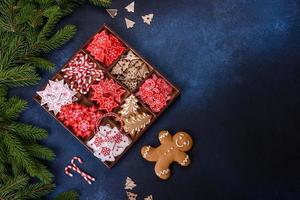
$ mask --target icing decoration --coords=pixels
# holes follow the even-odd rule
[[[123,189],[128,190],[132,190],[135,186],[136,188],[136,185],[134,181],[129,177],[126,178],[125,188]]]
[[[57,80],[55,81],[49,80],[49,82],[44,90],[36,92],[41,98],[41,105],[47,105],[49,111],[53,111],[56,116],[60,111],[62,106],[72,103],[73,99],[74,95],[75,97],[76,92],[71,90],[68,86],[68,85],[64,83],[64,80]]]
[[[76,90],[83,94],[85,94],[89,91],[90,85],[96,81],[100,81],[103,77],[103,72],[97,65],[97,64],[90,59],[86,53],[80,52],[69,62],[67,67],[63,69],[62,70],[65,79],[68,80],[71,89]]]
[[[106,112],[110,112],[115,108],[119,106],[119,102],[121,101],[122,95],[127,91],[123,89],[122,88],[122,87],[113,80],[111,79],[100,80],[97,84],[91,86],[93,90],[91,100],[92,100],[96,101],[99,105],[99,109],[101,110],[105,110]]]
[[[154,16],[154,14],[150,14],[142,16],[143,22],[149,25],[151,25],[152,20]]]
[[[75,164],[75,160],[76,160],[81,164],[83,163],[82,159],[79,157],[76,156],[72,158],[71,163],[71,164],[65,167],[65,174],[71,177],[73,177],[73,174],[69,172],[70,169],[80,174],[88,184],[92,184],[93,183],[90,181],[95,181],[95,178],[84,172]]]
[[[133,0],[133,2],[126,6],[125,8],[127,11],[128,12],[134,12],[134,7],[135,3]]]
[[[149,66],[140,58],[137,56],[130,50],[127,54],[120,59],[113,68],[112,67],[111,73],[116,76],[116,78],[129,88],[132,91],[136,89],[137,85],[141,82],[147,77],[151,70]]]
[[[163,79],[158,77],[154,74],[151,78],[149,78],[141,85],[137,94],[142,100],[145,103],[150,106],[151,110],[155,112],[159,112],[160,111],[166,106],[168,101],[172,98],[172,94],[173,88]]]
[[[73,103],[62,107],[61,111],[58,116],[58,119],[63,122],[63,124],[70,128],[76,136],[85,139],[89,137],[93,134],[96,124],[98,120],[102,115],[102,114],[95,106],[89,107],[87,107],[77,103]]]
[[[125,50],[126,49],[123,43],[116,38],[115,36],[110,33],[107,33],[105,29],[99,33],[96,34],[91,42],[87,45],[86,50],[99,61],[106,67],[107,67],[117,59]]]
[[[106,10],[111,17],[113,18],[117,16],[118,12],[118,10],[116,9],[106,9]]]

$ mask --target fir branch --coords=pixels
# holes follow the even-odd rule
[[[49,40],[40,44],[40,48],[46,53],[50,52],[50,51],[55,49],[59,47],[66,42],[72,38],[76,31],[76,29],[74,25],[67,25],[61,29],[54,34]]]
[[[48,148],[38,144],[27,144],[26,147],[27,152],[31,154],[30,155],[36,158],[50,161],[54,159],[55,157],[55,155],[53,151]]]
[[[17,119],[18,118],[20,113],[26,108],[27,104],[27,102],[17,97],[13,97],[6,101],[5,98],[0,98],[0,117],[3,119],[8,121]]]
[[[22,138],[22,140],[34,142],[33,141],[44,139],[48,137],[48,135],[47,131],[41,128],[35,127],[34,126],[16,122],[12,123],[7,126],[7,131],[8,129],[11,133],[12,132]]]
[[[37,68],[39,68],[43,70],[52,70],[54,68],[54,64],[50,61],[44,58],[36,57],[32,57],[30,58],[29,58],[28,62],[33,66]]]
[[[13,67],[9,69],[0,69],[0,85],[4,85],[10,87],[23,86],[36,84],[38,80],[40,80],[37,73],[36,72],[34,67],[29,65],[30,64],[24,64],[24,65],[17,67]]]
[[[110,0],[89,0],[90,2],[91,3],[95,5],[95,6],[99,6],[108,7],[111,5],[112,1]]]
[[[65,192],[61,194],[55,198],[53,199],[56,200],[75,200],[79,199],[79,196],[77,192],[73,191],[68,191],[70,192]]]
[[[22,175],[18,176],[11,178],[7,181],[4,184],[0,185],[0,199],[15,199],[14,197],[16,192],[19,190],[20,190],[25,187],[28,183],[29,179],[30,178],[25,175]]]

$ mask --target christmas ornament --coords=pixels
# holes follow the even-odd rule
[[[145,113],[141,113],[134,116],[130,116],[130,117],[124,119],[124,128],[125,132],[129,133],[133,139],[135,137],[137,133],[138,133],[148,125],[151,121],[152,116]]]
[[[99,61],[106,67],[107,67],[119,57],[125,50],[126,49],[123,43],[118,40],[115,36],[110,33],[107,33],[106,30],[100,31],[102,32],[96,34],[91,42],[87,45],[86,50]]]
[[[131,144],[131,142],[130,138],[123,134],[121,132],[123,125],[121,119],[114,113],[107,113],[100,118],[98,124],[101,124],[101,120],[105,117],[110,116],[114,116],[117,120],[121,122],[121,127],[119,130],[116,126],[112,128],[109,124],[104,125],[100,125],[95,135],[92,139],[87,142],[87,146],[91,148],[94,152],[94,154],[97,158],[101,159],[102,162],[107,161],[115,161],[115,157],[121,155],[124,150]]]
[[[136,200],[136,199],[138,195],[134,193],[126,191],[128,199],[129,200]]]
[[[172,98],[172,94],[173,88],[163,79],[158,77],[154,74],[151,78],[147,79],[140,87],[138,93],[137,91],[137,96],[139,96],[142,100],[144,102],[148,105],[149,105],[151,109],[155,112],[159,112],[166,106],[168,101]]]
[[[123,89],[122,88],[122,87],[113,80],[111,79],[100,80],[97,84],[91,86],[93,90],[91,100],[92,100],[96,101],[99,105],[99,109],[102,110],[106,110],[104,111],[110,112],[115,108],[119,106],[119,102],[121,101],[122,95],[127,91]]]
[[[125,18],[125,21],[127,29],[133,28],[135,24],[135,22],[127,18]]]
[[[58,116],[58,119],[63,122],[63,124],[70,128],[76,136],[85,139],[91,136],[93,133],[97,123],[97,121],[102,115],[102,113],[98,110],[96,106],[87,107],[77,103],[73,103],[62,107],[61,111]]]
[[[76,157],[76,156],[71,160],[71,164],[66,167],[65,168],[65,174],[71,177],[73,177],[73,174],[69,172],[70,169],[80,174],[88,184],[89,184],[93,183],[90,181],[95,181],[95,178],[84,172],[80,170],[80,168],[75,164],[75,160],[76,160],[81,164],[83,163],[82,159],[80,157]]]
[[[149,25],[151,25],[151,24],[154,14],[150,14],[142,16],[143,22]]]
[[[146,197],[145,196],[144,200],[153,200],[153,196],[151,195],[150,195]]]
[[[136,115],[138,113],[138,109],[140,108],[138,104],[138,99],[133,95],[131,95],[125,99],[125,103],[122,105],[121,106],[121,111],[120,109],[119,113],[122,117],[126,117],[130,115]]]
[[[134,12],[134,8],[135,2],[134,1],[127,6],[124,8],[128,11],[126,12]]]
[[[75,96],[76,92],[69,89],[68,85],[64,83],[64,80],[57,80],[55,81],[49,80],[49,82],[44,90],[36,92],[41,98],[41,105],[43,105],[47,104],[48,109],[49,111],[53,111],[56,116],[58,112],[60,112],[61,107],[70,103],[72,103],[73,97]]]
[[[106,9],[106,10],[108,13],[112,18],[116,17],[118,13],[117,14],[118,10],[116,9]]]
[[[147,114],[144,112],[140,111],[140,106],[138,105],[138,101],[136,97],[134,95],[130,95],[129,97],[125,99],[125,103],[121,105],[121,108],[119,112],[118,112],[121,116],[124,122],[124,130],[125,132],[130,134],[131,138],[133,138],[143,129],[151,122],[152,116],[152,115]]]
[[[147,77],[151,70],[149,66],[141,59],[137,56],[130,50],[126,55],[121,57],[121,58],[111,70],[111,74],[115,75],[117,79],[123,83],[125,85],[132,91],[136,89],[137,85],[141,82]]]
[[[129,177],[127,177],[126,180],[125,186],[125,190],[132,190],[135,186],[136,188],[136,185],[134,181]]]
[[[83,94],[86,94],[89,90],[91,84],[102,79],[103,79],[103,71],[89,58],[87,54],[80,52],[69,62],[68,67],[62,69],[63,75],[64,73],[64,78],[69,81],[71,89],[76,90]]]

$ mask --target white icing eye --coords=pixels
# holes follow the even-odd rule
[[[181,140],[182,138],[180,135],[179,139]]]
[[[187,143],[185,142],[182,144],[187,145]]]

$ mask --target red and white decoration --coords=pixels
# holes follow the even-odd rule
[[[115,61],[125,50],[126,49],[122,42],[118,40],[115,36],[103,30],[99,33],[96,34],[93,39],[88,45],[86,48],[87,51],[104,65],[107,67]]]
[[[68,85],[64,83],[64,80],[57,80],[55,81],[49,80],[49,82],[44,90],[36,92],[41,98],[41,105],[47,105],[49,111],[53,111],[56,116],[60,111],[62,106],[72,103],[73,99],[73,98],[76,94],[76,92],[72,91],[68,86]]]
[[[74,132],[74,134],[78,137],[85,139],[91,136],[94,132],[98,119],[102,117],[102,113],[98,110],[96,106],[87,107],[77,103],[73,103],[62,107],[61,111],[58,116],[58,119],[61,121]]]
[[[164,79],[159,77],[154,74],[151,78],[147,79],[140,87],[138,92],[137,93],[137,94],[143,101],[144,102],[149,105],[151,109],[155,112],[159,112],[166,106],[168,101],[172,98],[172,93],[173,89]]]
[[[95,135],[91,140],[87,142],[87,146],[91,148],[94,152],[94,155],[102,161],[114,161],[116,156],[119,156],[126,148],[131,142],[131,139],[125,135],[121,133],[119,129],[117,127],[111,128],[110,124],[103,126],[99,126],[98,132]]]
[[[81,164],[83,163],[82,159],[80,157],[76,157],[76,156],[71,160],[71,164],[65,167],[65,174],[71,177],[73,177],[73,174],[68,170],[72,170],[80,174],[88,184],[89,184],[93,183],[90,181],[95,181],[95,178],[88,174],[84,172],[75,164],[75,160],[76,160]]]
[[[68,80],[71,89],[75,90],[83,94],[86,94],[89,90],[90,87],[94,82],[99,81],[104,78],[103,72],[97,65],[97,64],[90,59],[86,53],[80,52],[69,62],[68,67],[62,69],[63,74],[65,79]]]

